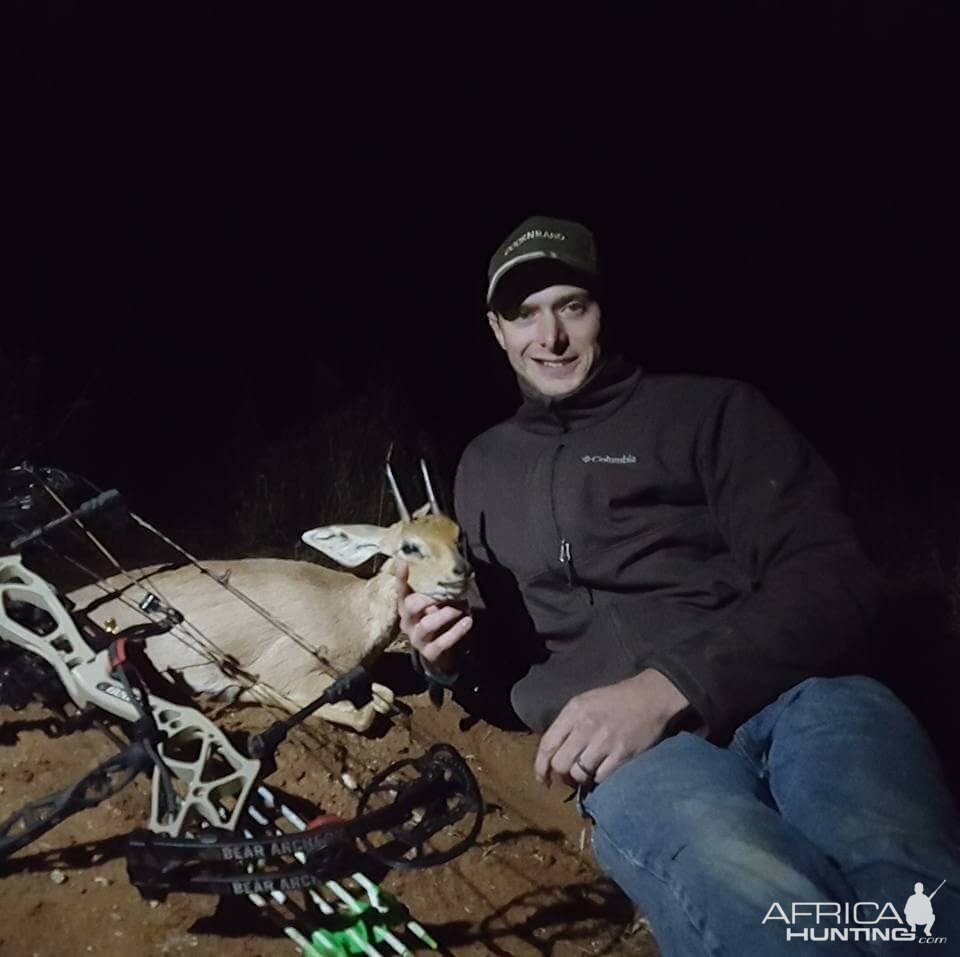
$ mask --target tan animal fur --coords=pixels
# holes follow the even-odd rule
[[[470,572],[458,549],[459,528],[443,515],[429,514],[427,506],[408,519],[385,528],[368,525],[325,526],[305,533],[302,539],[347,567],[355,567],[378,553],[392,556],[375,576],[366,580],[347,572],[331,570],[312,563],[274,559],[246,559],[202,563],[215,576],[227,576],[230,585],[256,602],[300,636],[339,673],[373,662],[398,635],[397,601],[401,584],[392,572],[395,557],[408,562],[410,587],[445,601],[459,598],[466,588]],[[142,589],[120,575],[105,583],[135,605],[144,597],[144,588],[184,614],[189,627],[177,626],[175,632],[196,644],[196,631],[242,668],[288,699],[283,705],[301,707],[316,698],[333,679],[317,658],[200,570],[189,565],[170,570],[142,569],[130,574],[144,585]],[[148,638],[147,653],[160,672],[176,672],[194,691],[223,694],[241,685],[240,696],[250,698],[241,681],[224,673],[219,667],[169,633]],[[104,601],[104,590],[90,585],[70,594],[80,610],[94,605],[89,617],[101,625],[113,618],[118,629],[143,623],[143,617],[116,598]],[[373,701],[357,710],[348,701],[322,707],[318,716],[362,731],[368,729],[378,711],[387,711],[394,696],[390,688],[375,684]]]

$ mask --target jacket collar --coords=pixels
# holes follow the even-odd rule
[[[638,386],[643,371],[639,366],[619,356],[604,357],[576,392],[557,398],[546,397],[532,389],[522,380],[518,380],[524,400],[514,417],[522,429],[539,434],[560,434],[585,428],[610,416],[628,401]]]

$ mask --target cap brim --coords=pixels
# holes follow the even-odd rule
[[[598,277],[596,271],[552,251],[538,250],[537,252],[525,253],[500,267],[493,275],[487,288],[487,306],[494,307],[494,298],[502,298],[505,288],[511,297],[522,293],[521,298],[546,287],[560,284],[581,285],[591,288]],[[525,267],[517,273],[517,266]]]
[[[552,255],[544,251],[535,251],[518,256],[510,260],[499,267],[491,278],[488,286],[487,295],[487,303],[490,304],[498,283],[502,277],[516,266],[525,262],[540,259],[550,258],[559,259],[556,255]]]

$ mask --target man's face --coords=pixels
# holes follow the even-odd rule
[[[514,314],[512,310],[509,317],[493,312],[486,314],[492,330],[515,372],[539,393],[549,397],[561,397],[573,392],[583,383],[601,355],[599,342],[601,310],[585,288],[569,285],[553,285],[527,296]]]

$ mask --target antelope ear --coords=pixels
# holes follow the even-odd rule
[[[424,517],[432,513],[432,508],[430,502],[427,502],[415,511],[413,513],[411,517],[414,519],[418,519]]]
[[[306,531],[301,536],[302,541],[331,558],[339,564],[349,568],[357,567],[377,554],[388,554],[384,549],[383,540],[389,529],[373,525],[363,525],[324,526]]]

